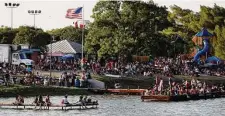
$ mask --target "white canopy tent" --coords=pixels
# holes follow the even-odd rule
[[[65,54],[74,54],[81,53],[82,51],[82,45],[78,43],[67,40],[63,40],[61,41],[56,42],[51,44],[53,45],[49,44],[47,45],[48,51],[48,53],[51,53],[52,50],[52,53],[57,52],[61,52]],[[51,51],[51,47],[52,45],[52,49]]]

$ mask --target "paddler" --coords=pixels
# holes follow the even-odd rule
[[[69,105],[69,103],[67,99],[67,95],[65,95],[65,96],[62,100],[61,104],[64,105]]]
[[[19,104],[19,95],[16,96],[16,101],[12,104],[17,105]]]
[[[40,94],[39,96],[38,103],[40,107],[41,110],[43,108],[40,106],[43,106],[45,102],[44,103],[43,98]]]
[[[35,110],[37,105],[38,107],[38,96],[36,96],[32,104],[35,104]]]
[[[23,105],[24,103],[24,98],[20,95],[18,95],[18,105]]]
[[[82,95],[81,94],[79,101],[77,101],[81,104],[82,108],[87,108],[86,105],[86,103],[85,103]]]
[[[51,104],[49,95],[47,95],[45,99],[45,105],[48,110],[49,108],[49,107]]]

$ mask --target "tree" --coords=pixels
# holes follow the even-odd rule
[[[88,34],[85,43],[85,47],[88,53],[97,53],[99,57],[108,56],[122,56],[126,57],[130,54],[147,55],[153,54],[154,55],[163,55],[167,51],[163,51],[158,45],[159,40],[162,44],[166,44],[166,40],[163,35],[157,32],[165,28],[170,24],[167,19],[168,12],[165,7],[160,7],[156,5],[153,1],[146,2],[140,1],[122,1],[124,2],[116,1],[101,1],[96,4],[93,10],[92,18],[94,18],[94,22],[90,26]],[[154,52],[154,49],[159,49],[164,53],[160,53]]]
[[[58,29],[54,29],[47,32],[51,35],[56,37],[54,38],[58,41],[59,40],[63,40],[65,39],[79,43],[81,43],[82,39],[82,29],[80,28],[76,28],[72,26],[68,26],[63,28]],[[87,33],[87,29],[84,29],[84,38]]]
[[[225,27],[220,27],[217,25],[215,29],[215,32],[217,36],[217,43],[216,41],[217,46],[215,48],[215,55],[220,58],[223,59],[225,59]]]
[[[222,27],[224,26],[224,22],[225,16],[223,12],[225,12],[225,9],[215,4],[214,7],[200,6],[200,12],[194,12],[191,10],[187,9],[183,9],[178,6],[175,5],[170,7],[171,9],[171,11],[168,16],[169,21],[173,24],[173,25],[168,28],[164,29],[161,33],[165,35],[169,38],[173,37],[175,35],[179,35],[183,38],[189,43],[187,47],[187,49],[189,49],[193,47],[192,37],[204,27],[208,29],[210,31],[208,32],[214,33],[216,25],[220,26],[218,27]],[[216,39],[211,39],[213,40],[209,42],[211,42],[213,51],[215,51],[219,49],[215,49],[217,45]],[[220,31],[222,30],[220,29],[219,29]]]
[[[0,28],[0,43],[3,44],[12,44],[14,38],[15,38],[17,31],[16,29],[12,30],[10,29],[12,28],[4,27],[2,28]]]
[[[14,44],[27,44],[31,47],[39,48],[46,47],[44,46],[51,42],[51,36],[47,33],[45,32],[41,29],[36,29],[32,27],[24,26],[20,26],[18,29],[18,33],[16,35],[14,40],[13,41]]]

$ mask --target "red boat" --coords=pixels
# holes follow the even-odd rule
[[[170,96],[164,95],[151,95],[147,96],[141,96],[142,101],[148,100],[153,101],[170,101]]]
[[[144,89],[107,89],[107,90],[109,93],[120,94],[124,95],[124,94],[128,95],[126,94],[138,94],[139,95],[145,91]]]
[[[151,101],[181,101],[194,100],[207,99],[211,99],[225,97],[225,92],[213,92],[211,93],[199,94],[195,94],[189,95],[191,94],[185,95],[176,95],[172,96],[166,95],[142,95],[141,97],[142,101],[148,101],[146,100]]]

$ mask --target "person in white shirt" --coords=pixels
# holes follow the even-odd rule
[[[67,97],[67,94],[62,100],[62,102],[61,103],[66,105],[70,105],[69,104]]]
[[[48,77],[45,77],[44,80],[44,86],[48,86]]]

